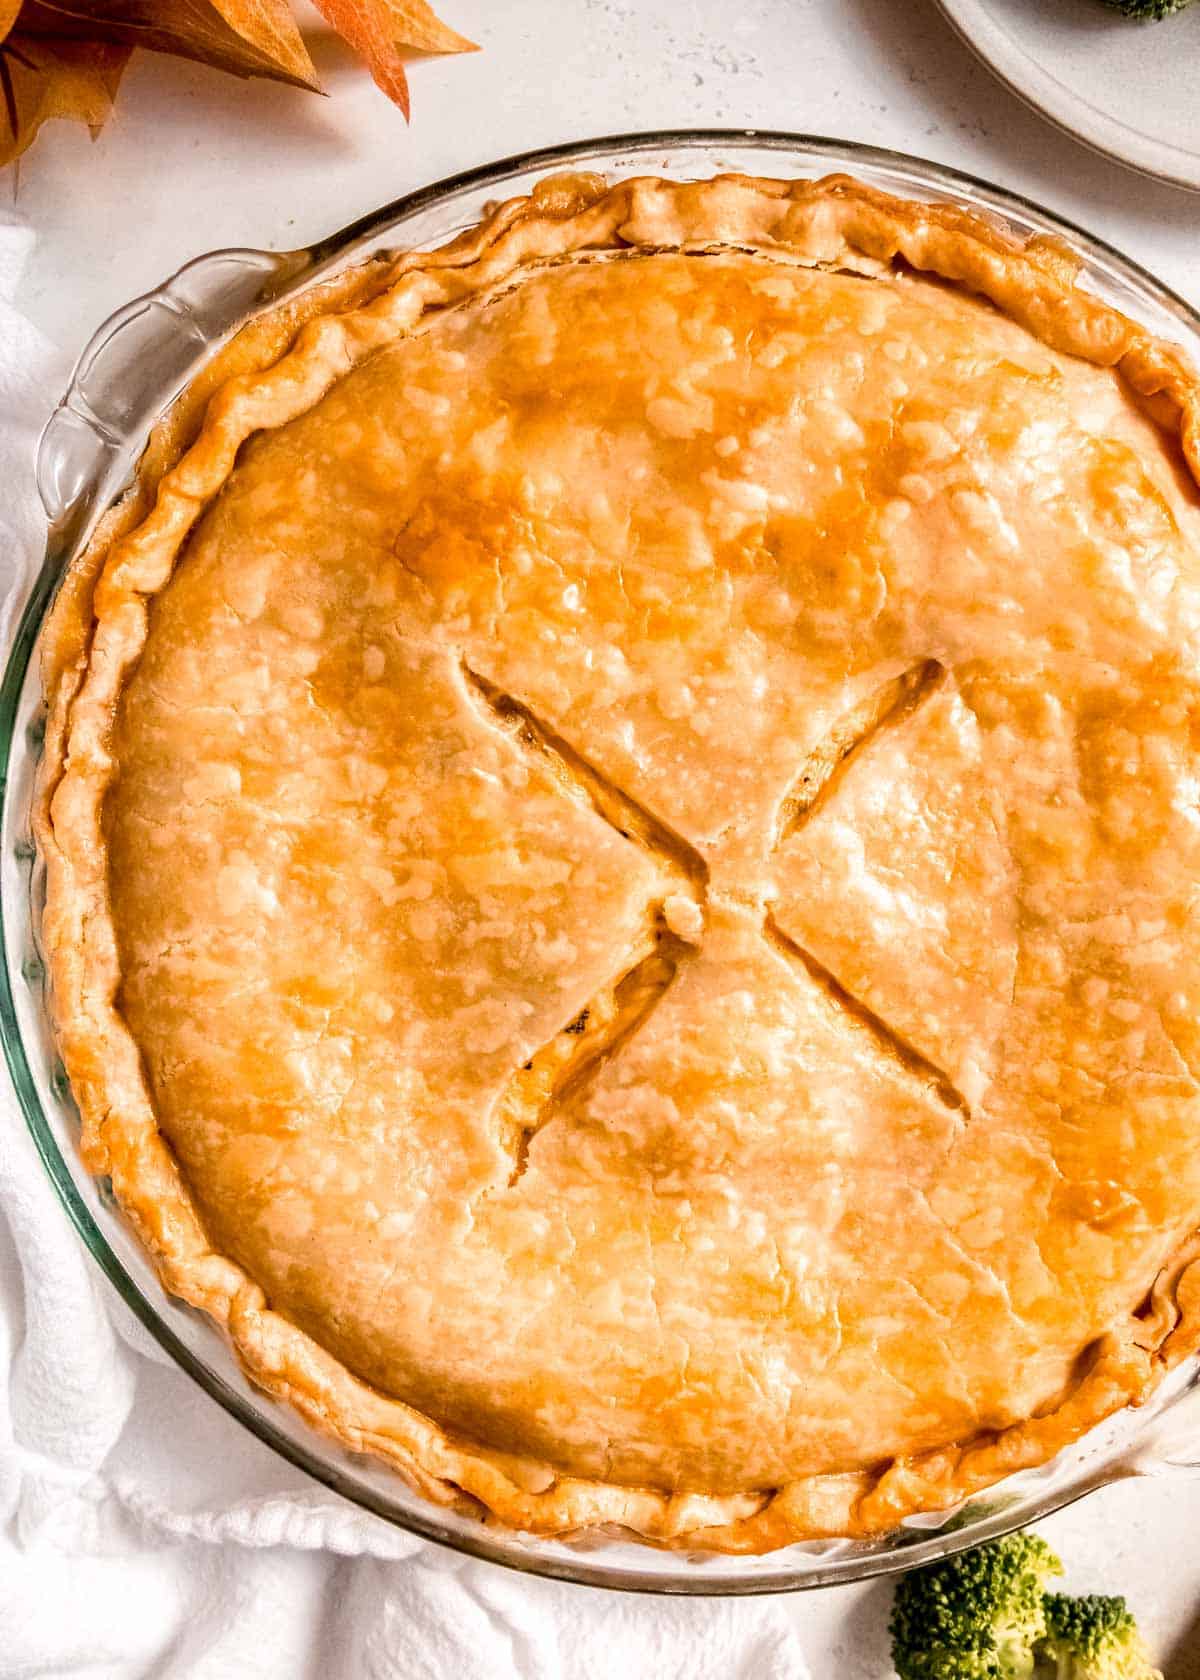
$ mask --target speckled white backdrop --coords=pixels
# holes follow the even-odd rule
[[[96,143],[69,125],[53,125],[20,167],[15,206],[42,236],[19,300],[39,324],[66,346],[79,346],[104,315],[200,251],[221,245],[291,246],[306,243],[399,194],[456,170],[523,149],[622,130],[711,125],[787,128],[871,142],[934,158],[1013,187],[1108,238],[1200,304],[1200,198],[1134,176],[1077,146],[1013,100],[974,61],[926,0],[635,0],[441,0],[445,17],[483,45],[480,55],[415,64],[411,130],[355,68],[346,50],[306,13],[313,56],[332,99],[324,101],[262,83],[244,84],[175,61],[139,56],[126,77],[115,118]],[[1151,1482],[1113,1487],[1042,1526],[1068,1559],[1072,1588],[1129,1593],[1171,1680],[1200,1680],[1200,1482]],[[793,1605],[817,1680],[885,1680],[889,1586],[879,1584],[796,1598]],[[615,1606],[602,1670],[636,1676],[652,1674],[657,1604],[644,1600]],[[380,1591],[379,1564],[338,1563],[331,1571],[298,1554],[294,1570],[311,1581],[314,1615],[322,1602],[350,1613],[356,1594]],[[749,1604],[695,1605],[697,1639],[732,1614],[753,1641],[757,1609]],[[531,1582],[530,1593],[557,1596],[579,1590]],[[232,1422],[206,1417],[194,1427],[234,1429]],[[137,1582],[131,1577],[130,1615],[137,1616]]]
[[[41,324],[65,341],[80,341],[103,314],[202,249],[224,244],[294,245],[308,242],[394,196],[456,170],[530,147],[626,129],[729,124],[791,129],[867,141],[940,159],[1023,191],[1132,252],[1179,289],[1200,302],[1200,197],[1149,182],[1077,146],[1012,99],[971,57],[927,0],[564,0],[441,0],[446,16],[483,45],[480,54],[418,63],[412,73],[414,119],[411,130],[357,70],[339,41],[318,29],[309,37],[330,101],[264,83],[241,83],[183,63],[138,56],[127,74],[115,117],[94,146],[83,129],[55,124],[21,165],[18,202],[45,234],[21,300]]]

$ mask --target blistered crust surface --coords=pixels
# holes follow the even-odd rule
[[[39,831],[51,874],[47,921],[60,1031],[94,1169],[107,1171],[172,1287],[225,1322],[250,1373],[350,1444],[383,1452],[434,1498],[476,1500],[511,1523],[553,1531],[612,1521],[658,1540],[751,1551],[812,1534],[874,1532],[1040,1459],[1149,1385],[1193,1340],[1187,1239],[1200,1214],[1195,973],[1197,546],[1194,384],[1172,354],[1073,289],[1061,255],[1015,248],[983,224],[855,189],[727,180],[690,187],[569,185],[511,205],[449,252],[406,260],[260,370],[253,339],[145,518],[90,557],[99,581],[73,584],[50,655],[52,718]],[[984,291],[1000,309],[912,269]]]

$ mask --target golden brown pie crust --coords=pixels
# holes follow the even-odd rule
[[[1188,927],[1200,500],[1200,384],[1177,352],[1076,287],[1070,253],[1009,235],[953,206],[898,202],[844,177],[798,183],[728,177],[686,185],[573,177],[550,180],[441,251],[368,264],[245,329],[196,381],[151,442],[136,483],[64,582],[44,642],[49,718],[36,828],[49,873],[44,929],[61,1050],[81,1112],[85,1161],[111,1184],[169,1289],[221,1323],[252,1380],[352,1449],[377,1453],[431,1499],[543,1534],[611,1524],[665,1546],[755,1553],[816,1536],[873,1535],[1042,1461],[1151,1387],[1200,1341],[1196,1054],[1197,944]],[[208,1017],[168,1001],[170,915],[250,927],[266,878],[220,823],[202,842],[172,835],[182,887],[143,826],[177,802],[222,806],[224,782],[183,790],[171,707],[261,667],[323,707],[345,697],[317,679],[328,615],[251,632],[273,583],[247,584],[242,558],[296,530],[271,496],[287,450],[293,499],[310,469],[344,475],[348,529],[407,471],[388,394],[402,374],[443,456],[418,459],[427,494],[383,540],[400,595],[348,608],[366,624],[409,613],[395,646],[360,648],[372,712],[353,711],[357,740],[388,738],[426,791],[430,708],[445,782],[490,775],[505,796],[446,792],[446,826],[481,812],[477,850],[457,858],[454,892],[475,915],[546,856],[519,835],[507,864],[487,823],[530,808],[606,914],[573,935],[568,891],[544,870],[539,990],[495,966],[467,1048],[489,1134],[484,1142],[443,1091],[410,1121],[446,1174],[403,1210],[451,1204],[464,1247],[423,1255],[428,1272],[473,1264],[461,1209],[531,1247],[532,1278],[510,1279],[512,1311],[553,1329],[568,1353],[515,1338],[427,1378],[406,1365],[446,1339],[435,1300],[423,1343],[414,1283],[403,1282],[401,1326],[373,1326],[359,1283],[331,1297],[336,1238],[270,1223],[222,1132],[187,1105],[220,1068],[198,1022],[224,1019],[192,967]],[[649,747],[632,699],[622,735],[602,690],[564,697],[553,645],[540,675],[523,644],[491,647],[479,556],[517,556],[503,610],[543,612],[519,581],[629,510],[602,482],[641,467],[654,434],[646,497],[693,482],[693,449],[710,449],[704,530],[754,581],[727,636],[780,641],[777,675],[798,685],[790,710],[766,685],[761,740],[738,671],[724,673],[738,728],[726,730],[699,675],[672,678],[670,715]],[[643,1329],[625,1299],[602,1350],[617,1428],[599,1441],[604,1395],[571,1403],[582,1260],[563,1255],[561,1322],[533,1310],[560,1263],[511,1212],[517,1180],[582,1198],[577,1246],[586,1254],[590,1183],[660,1210],[670,1254],[687,1246],[720,1329],[679,1330],[697,1301],[667,1263],[630,1257],[625,1228],[604,1227],[667,1329]],[[797,1110],[816,1140],[756,1134],[733,1084],[709,1066],[691,1126],[621,1117],[674,1078],[667,1007],[705,1009],[717,958],[746,977],[725,1010],[785,1073],[837,1055],[872,1094],[859,1130],[892,1155],[881,1178],[835,1106]],[[993,571],[1022,566],[1004,493],[945,465],[969,453],[982,414],[990,460],[1052,461],[1057,488],[1033,475],[1021,504],[1058,542],[1083,506],[1059,590],[1016,639],[984,603]],[[536,521],[571,500],[554,474],[556,408],[512,376],[527,351],[564,374],[617,342],[620,405],[597,419],[600,487],[572,530]],[[767,405],[760,452],[829,453],[830,484],[884,447],[907,453],[854,542],[822,503],[829,570],[769,466],[734,467],[755,444],[747,390]],[[887,1215],[842,1206],[806,1285],[806,1230],[793,1254],[767,1184],[815,1172],[823,1149]],[[845,371],[865,322],[915,395],[994,379],[972,409],[908,407],[871,435],[877,393]],[[813,663],[760,588],[764,554],[842,617],[805,623],[808,641],[882,638],[860,667]],[[963,543],[957,604],[915,624],[877,552],[910,554],[937,540]],[[886,1303],[870,1323],[850,1261],[912,1221],[912,1271],[872,1282]],[[711,768],[670,776],[686,710],[697,707],[733,791],[706,827]],[[717,585],[710,552],[659,607],[704,643]],[[660,1028],[623,1039],[596,1090],[560,1078],[620,1020],[650,1020]],[[777,394],[817,322],[831,322],[834,368],[803,362],[804,414]],[[372,882],[393,914],[428,887],[355,864],[347,929]],[[721,1295],[715,1207],[741,1196],[759,1226],[729,1221],[738,1288]],[[511,488],[502,422],[511,409],[548,476]],[[189,664],[187,625],[214,608],[207,577],[248,589],[210,621],[204,672]],[[374,1089],[392,1003],[370,992],[381,1037],[351,1055],[353,1078]],[[634,329],[657,379],[626,443]],[[356,814],[377,798],[369,752],[337,797]],[[528,1137],[524,1121],[550,1094],[579,1124]],[[628,1365],[669,1335],[680,1343],[671,1378]],[[472,434],[454,434],[454,374],[469,365]],[[437,1022],[394,1054],[436,1069]],[[276,1143],[308,1149],[288,1085]],[[702,1054],[676,1018],[681,1098]],[[351,1180],[311,1193],[328,1211],[363,1202]],[[1034,741],[1061,778],[1049,791],[1022,767]],[[695,539],[694,507],[672,524],[671,565]],[[238,761],[236,799],[254,807],[253,755]],[[637,1211],[628,1227],[657,1256],[654,1219]],[[678,346],[695,346],[688,381],[669,381]],[[452,475],[473,448],[485,491]],[[242,663],[225,671],[216,636],[223,622]],[[763,383],[727,390],[720,358]],[[604,988],[618,946],[635,978]],[[319,847],[306,880],[339,876]],[[389,954],[396,988],[421,965]],[[822,682],[838,702],[810,730]],[[500,1005],[535,1024],[493,1030]],[[314,547],[335,541],[313,501]],[[753,1272],[754,1241],[773,1249],[768,1273]],[[1100,928],[1099,892],[1123,893]],[[277,550],[305,577],[306,553]]]

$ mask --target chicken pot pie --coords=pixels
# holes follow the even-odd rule
[[[662,1545],[750,1553],[817,1536],[876,1534],[1042,1460],[1151,1386],[1200,1341],[1200,491],[1200,388],[1177,353],[1077,287],[1071,255],[944,206],[898,201],[851,181],[566,179],[503,206],[445,250],[370,263],[247,328],[195,384],[152,441],[137,484],[65,580],[45,641],[50,713],[38,828],[49,876],[44,928],[58,1029],[92,1171],[105,1174],[172,1291],[220,1321],[252,1379],[354,1450],[380,1454],[430,1498],[544,1534],[609,1524]]]

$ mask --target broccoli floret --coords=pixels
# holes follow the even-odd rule
[[[1061,1563],[1049,1546],[1037,1535],[1017,1534],[983,1545],[905,1576],[897,1589],[890,1626],[893,1661],[899,1680],[1026,1680],[1033,1674],[1034,1645],[1045,1630],[1043,1603],[1048,1580],[1062,1573]]]
[[[1119,10],[1127,16],[1140,21],[1157,21],[1182,10],[1193,2],[1191,0],[1105,0],[1105,3]]]
[[[1040,1661],[1053,1664],[1049,1680],[1163,1680],[1160,1673],[1152,1664],[1133,1617],[1122,1597],[1094,1596],[1074,1597],[1050,1593],[1045,1600],[1046,1630],[1036,1650]]]

